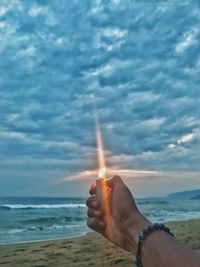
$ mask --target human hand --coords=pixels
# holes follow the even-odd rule
[[[86,203],[88,207],[88,226],[92,229],[100,233],[109,240],[117,246],[136,254],[138,238],[138,233],[148,226],[150,223],[140,212],[137,208],[135,202],[131,193],[127,187],[123,182],[119,176],[115,176],[112,178],[106,180],[106,184],[108,195],[106,196],[108,208],[108,212],[104,214],[101,208],[101,206],[96,197],[96,186],[92,184],[90,191],[91,196],[88,198]]]

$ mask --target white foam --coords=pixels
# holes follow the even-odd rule
[[[178,221],[194,219],[199,219],[200,217],[200,212],[198,211],[180,211],[174,210],[176,211],[169,211],[163,210],[156,213],[152,212],[153,213],[149,213],[147,217],[154,222],[159,222]]]
[[[18,234],[26,231],[26,229],[11,229],[6,231],[4,230],[5,231],[0,231],[0,234]]]
[[[73,203],[70,203],[66,204],[37,204],[39,205],[33,204],[5,204],[0,206],[3,207],[11,209],[55,209],[72,208],[85,208],[86,206],[85,204],[81,203],[76,203],[78,204]]]

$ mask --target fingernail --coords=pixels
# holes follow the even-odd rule
[[[92,204],[92,205],[94,208],[98,206],[98,205],[97,201],[93,201]]]

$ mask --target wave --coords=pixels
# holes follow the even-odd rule
[[[65,216],[63,217],[43,217],[32,219],[31,219],[20,221],[24,224],[45,224],[61,222],[63,223],[72,222],[72,223],[74,222],[78,222],[85,221],[86,219],[86,217],[70,216]]]
[[[159,222],[176,221],[180,221],[185,220],[196,219],[200,218],[200,212],[198,211],[183,211],[177,210],[171,211],[162,210],[162,211],[157,212],[159,211],[152,212],[154,211],[148,212],[144,212],[145,216],[148,216],[146,217],[154,222]]]
[[[7,206],[0,206],[0,210],[9,210],[11,209]]]
[[[66,204],[37,204],[39,205],[33,204],[8,204],[0,205],[0,210],[20,209],[59,209],[76,208],[85,208],[86,206],[85,204],[81,203],[70,203]]]
[[[26,229],[3,229],[5,230],[0,230],[0,235],[11,234],[18,234],[24,232],[26,232]]]
[[[77,224],[73,225],[58,225],[42,226],[44,227],[38,226],[32,226],[24,228],[23,228],[6,229],[0,230],[0,235],[17,235],[21,233],[39,232],[43,231],[44,232],[48,232],[54,230],[54,231],[69,230],[74,230],[79,229],[84,226],[81,224]]]
[[[135,202],[139,205],[145,205],[150,204],[154,205],[165,204],[163,205],[170,203],[168,201],[162,200],[140,200]]]

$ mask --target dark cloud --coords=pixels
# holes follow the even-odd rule
[[[4,180],[0,194],[15,194],[15,190],[11,187],[11,182],[16,183],[20,177],[20,188],[16,189],[16,194],[23,194],[23,187],[28,186],[27,178],[32,184],[36,176],[43,181],[41,191],[57,194],[60,188],[46,190],[46,181],[72,175],[77,172],[96,168],[94,101],[98,107],[102,130],[107,151],[107,160],[110,165],[117,165],[122,168],[170,171],[199,171],[200,111],[199,91],[200,73],[199,41],[200,33],[199,5],[194,1],[161,1],[157,4],[151,1],[125,1],[116,0],[110,1],[75,1],[38,1],[2,0],[0,6],[0,59],[0,91],[1,103],[0,137],[2,145],[1,166],[1,175]],[[36,188],[32,191],[30,186],[29,191],[36,193]]]

